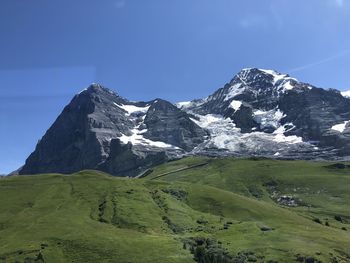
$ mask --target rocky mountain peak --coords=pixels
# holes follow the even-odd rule
[[[19,172],[21,174],[30,174],[46,172],[72,173],[84,169],[98,169],[115,175],[134,176],[155,164],[187,154],[208,154],[218,156],[222,154],[276,156],[287,158],[334,158],[350,156],[350,99],[346,98],[347,93],[342,94],[338,91],[318,88],[276,71],[256,68],[248,68],[242,70],[234,76],[232,80],[206,98],[180,103],[176,106],[166,100],[158,99],[146,102],[132,102],[122,97],[115,92],[99,84],[93,84],[75,96],[62,112],[40,141]]]
[[[117,94],[117,92],[107,88],[104,86],[100,84],[94,83],[88,86],[88,87],[77,94],[74,98],[84,98],[82,97],[88,98],[97,103],[105,102],[106,100],[113,101],[113,100],[117,102],[117,101],[127,103],[128,101],[127,99],[123,98]]]
[[[29,174],[45,172],[56,172],[69,173],[85,169],[99,169],[114,174],[133,175],[158,162],[162,162],[174,155],[178,155],[191,150],[206,139],[206,131],[193,122],[188,114],[169,102],[161,99],[157,99],[150,102],[132,102],[120,96],[115,92],[99,84],[91,84],[89,87],[77,94],[65,108],[37,145],[35,151],[29,156],[20,172],[22,174]]]
[[[270,151],[271,155],[282,156],[290,155],[293,151],[300,155],[299,150],[303,149],[305,157],[305,151],[313,154],[323,147],[333,147],[336,152],[329,152],[325,155],[338,154],[344,155],[348,151],[350,141],[348,137],[350,118],[350,101],[346,98],[347,94],[332,90],[327,90],[315,87],[307,83],[303,83],[288,75],[272,70],[253,68],[245,68],[235,75],[232,80],[206,98],[184,103],[178,103],[178,106],[186,111],[195,115],[199,121],[197,122],[200,126],[210,130],[211,138],[204,147],[210,148],[214,147],[225,148],[230,152],[235,151],[241,153],[252,154]],[[226,139],[232,137],[236,140]]]
[[[247,68],[242,70],[234,76],[232,80],[219,89],[211,95],[204,99],[200,100],[195,100],[189,103],[182,103],[178,104],[181,108],[194,111],[201,114],[210,112],[216,114],[227,115],[227,110],[230,108],[237,111],[236,107],[239,105],[257,108],[264,110],[270,110],[276,107],[280,98],[290,93],[301,93],[308,92],[314,87],[308,84],[300,82],[296,79],[291,77],[287,74],[280,73],[274,70],[270,70],[254,68]]]
[[[95,93],[97,94],[102,93],[107,93],[117,95],[117,93],[116,92],[109,89],[100,84],[96,83],[92,83],[85,89],[78,94],[86,93],[90,94]]]
[[[259,94],[272,96],[274,97],[287,92],[291,90],[300,91],[304,90],[308,86],[291,77],[287,74],[283,74],[278,72],[274,70],[270,70],[254,68],[247,68],[242,70],[237,74],[234,77],[229,83],[225,85],[227,95],[226,99],[234,98],[233,97],[242,93],[250,93],[258,98]]]
[[[290,77],[288,75],[280,73],[274,70],[270,70],[254,68],[244,68],[246,69],[242,69],[239,73],[235,75],[235,77],[249,85],[251,83],[258,81],[264,80],[270,83],[275,83],[279,80],[286,77]]]

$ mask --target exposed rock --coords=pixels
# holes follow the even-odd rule
[[[196,117],[200,126],[209,130],[212,138],[206,143],[200,145],[197,149],[202,147],[202,153],[215,148],[224,149],[237,155],[252,155],[269,156],[275,158],[306,159],[333,159],[344,158],[349,159],[350,149],[350,99],[343,96],[338,90],[326,90],[315,87],[309,84],[300,82],[290,76],[273,71],[253,68],[249,68],[241,71],[225,86],[206,98],[186,103],[179,103],[178,106]]]
[[[169,102],[157,98],[151,105],[145,118],[145,124],[148,130],[144,134],[145,137],[152,140],[159,140],[183,149],[189,151],[205,140],[208,135],[206,131],[190,120],[188,114],[178,108]]]
[[[298,206],[299,202],[299,201],[292,196],[282,195],[277,198],[277,202],[281,205],[292,207],[294,207]]]
[[[134,176],[152,166],[163,162],[175,156],[179,156],[187,150],[191,150],[205,139],[206,131],[195,124],[187,114],[168,102],[164,101],[142,102],[131,102],[121,97],[114,92],[97,84],[93,84],[87,89],[76,95],[63,111],[36,146],[35,150],[28,158],[24,166],[18,173],[23,174],[32,174],[52,172],[71,173],[86,169],[98,169],[115,175],[126,176]]]
[[[336,90],[324,90],[299,81],[287,75],[271,70],[249,68],[241,71],[228,83],[205,99],[199,99],[189,102],[178,103],[177,107],[169,102],[159,99],[147,102],[131,102],[112,91],[95,83],[75,96],[62,112],[37,145],[35,151],[28,157],[24,166],[19,170],[19,174],[31,174],[52,172],[71,173],[86,169],[98,169],[115,175],[128,176],[141,175],[150,167],[168,160],[186,155],[229,156],[263,156],[271,158],[294,159],[315,159],[350,160],[350,99]],[[282,198],[280,202],[290,206],[294,205],[292,199]]]

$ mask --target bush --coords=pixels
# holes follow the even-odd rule
[[[342,217],[338,215],[335,215],[334,218],[336,221],[343,222]]]
[[[197,222],[199,224],[207,224],[208,222],[206,219],[202,218],[200,219],[198,219]]]
[[[322,224],[322,221],[318,218],[314,218],[313,221],[319,224]]]

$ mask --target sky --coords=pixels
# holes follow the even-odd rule
[[[122,96],[132,100],[147,100],[162,98],[174,102],[206,97],[225,84],[242,68],[255,67],[276,70],[317,86],[342,90],[350,90],[350,0],[115,0],[0,0],[0,174],[6,174],[21,166],[36,144],[73,96],[94,81],[115,91]]]

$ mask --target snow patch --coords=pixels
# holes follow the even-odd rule
[[[209,149],[213,147],[220,149],[228,150],[232,152],[240,153],[269,152],[273,151],[272,156],[279,148],[283,149],[282,144],[287,144],[291,146],[298,143],[303,143],[301,138],[296,136],[284,136],[285,129],[283,125],[272,134],[261,132],[241,133],[241,129],[237,128],[230,118],[225,118],[220,115],[207,114],[209,115],[196,115],[197,119],[192,119],[196,124],[203,128],[208,130],[210,134],[210,138],[200,147],[209,148]],[[292,124],[285,124],[289,126]],[[279,114],[281,117],[281,113],[276,113]]]
[[[290,81],[286,82],[283,84],[283,89],[286,90],[291,90],[295,87],[293,86],[292,86]]]
[[[220,149],[230,149],[231,151],[238,150],[236,145],[237,143],[236,137],[237,139],[240,133],[240,129],[235,126],[235,125],[229,118],[225,119],[220,115],[209,114],[205,115],[196,115],[200,120],[192,119],[197,125],[203,128],[208,130],[210,133],[210,138],[207,143],[215,146]]]
[[[331,129],[337,131],[341,133],[343,133],[346,127],[346,126],[350,121],[344,121],[343,123],[332,126]]]
[[[174,105],[180,109],[182,109],[189,110],[190,108],[194,108],[199,106],[205,103],[208,99],[208,97],[204,99],[190,101],[180,102],[179,102]]]
[[[179,148],[172,145],[159,141],[154,141],[144,138],[142,134],[146,132],[148,130],[140,130],[136,128],[135,128],[131,130],[132,135],[128,136],[127,136],[123,134],[120,138],[119,136],[120,141],[126,144],[129,142],[130,142],[134,145],[148,145],[157,147],[162,148]]]
[[[180,102],[176,103],[176,106],[181,109],[182,108],[186,108],[190,106],[191,106],[192,102],[191,104],[191,101],[187,101],[183,102]]]
[[[230,107],[234,109],[236,111],[241,107],[242,103],[241,101],[234,100],[230,103]]]
[[[341,92],[341,95],[346,98],[350,98],[350,90],[346,91]]]
[[[122,143],[126,144],[130,142],[134,145],[137,145],[152,146],[160,148],[166,148],[179,149],[178,147],[165,143],[161,141],[155,141],[148,139],[143,136],[143,134],[147,132],[147,129],[140,129],[144,123],[145,118],[146,114],[150,107],[150,105],[147,105],[143,107],[141,107],[134,105],[128,104],[122,105],[115,102],[113,102],[114,105],[126,111],[127,112],[127,116],[129,116],[131,120],[135,122],[135,124],[134,128],[130,130],[131,134],[132,135],[127,135],[123,134],[119,138]],[[141,119],[143,121],[136,121],[139,120],[139,119],[132,115],[134,113],[142,113],[144,114]]]
[[[279,73],[273,70],[259,69],[261,71],[265,73],[273,76],[274,80],[273,82],[275,82],[272,84],[275,84],[280,80],[287,77],[287,75]]]
[[[286,132],[285,126],[289,126],[292,124],[287,124],[283,126],[281,126],[273,132],[273,135],[275,135],[274,140],[276,142],[293,144],[302,143],[302,138],[295,135],[290,136],[286,136],[285,137],[284,132]]]
[[[199,116],[199,120],[198,120],[191,118],[191,120],[201,127],[204,128],[209,128],[210,125],[214,123],[219,122],[222,120],[222,116],[218,115],[210,114],[206,114],[208,115],[197,115],[198,118]]]
[[[253,111],[255,121],[259,123],[261,128],[263,128],[271,126],[277,128],[280,126],[280,121],[284,116],[285,118],[285,114],[277,108],[268,111],[258,110],[260,109]]]
[[[132,113],[139,112],[146,113],[148,110],[150,106],[140,107],[133,105],[121,105],[114,102],[113,104],[118,107],[121,108],[126,111],[128,115],[131,115]]]
[[[237,96],[238,95],[242,94],[244,91],[245,90],[245,86],[247,86],[247,84],[243,81],[242,81],[245,85],[240,84],[242,83],[237,83],[233,85],[229,88],[229,90],[224,100],[226,101]]]

